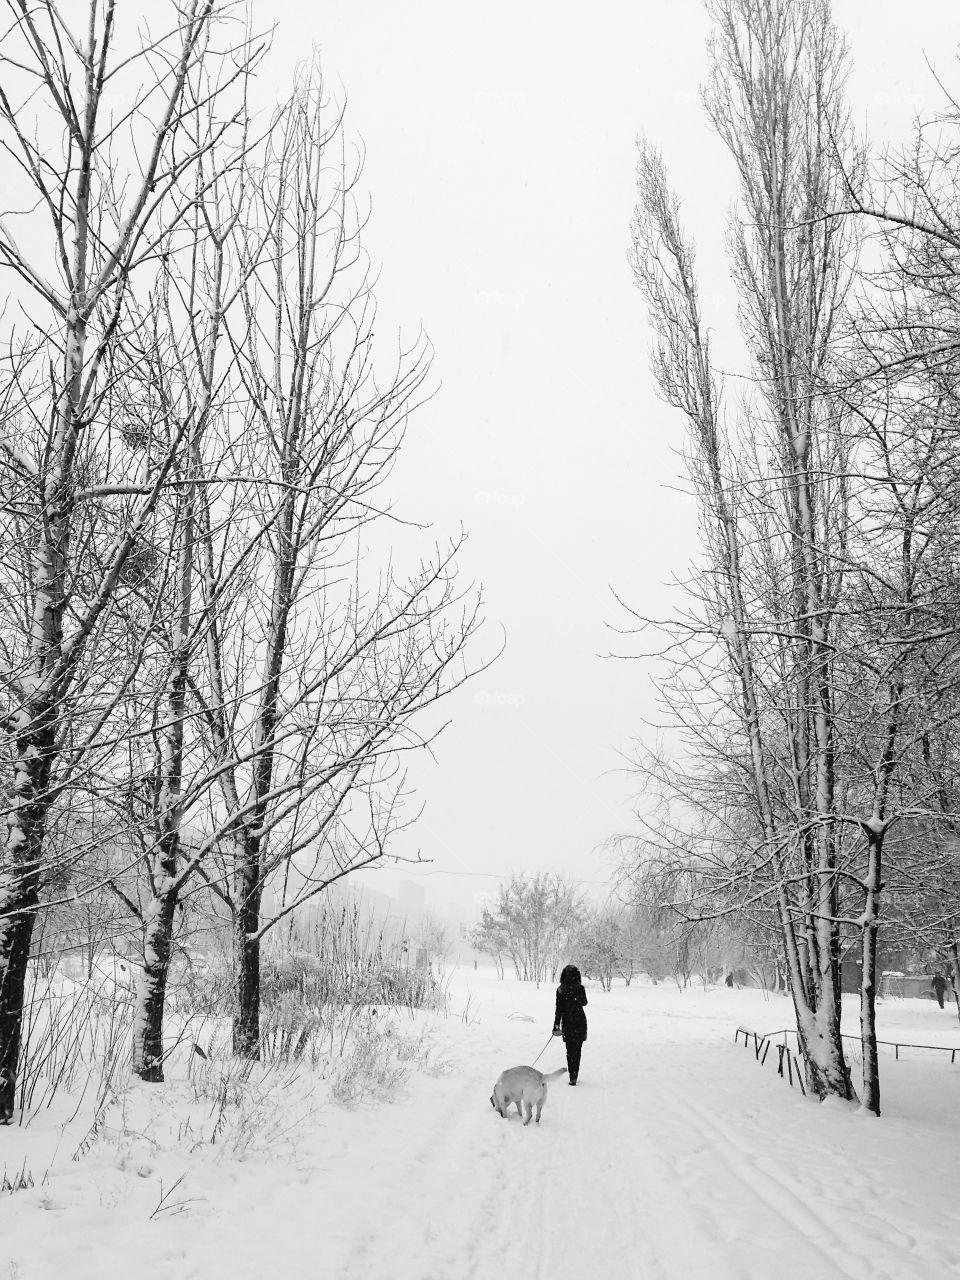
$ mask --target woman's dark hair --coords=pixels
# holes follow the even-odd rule
[[[562,970],[560,976],[560,983],[564,985],[573,985],[581,983],[581,975],[578,968],[572,964],[568,964]]]

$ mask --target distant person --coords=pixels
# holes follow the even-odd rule
[[[584,1007],[588,1002],[579,969],[573,965],[566,965],[561,973],[556,995],[556,1008],[553,1035],[563,1035],[566,1051],[569,1086],[577,1085],[582,1047],[587,1038],[587,1023]]]
[[[947,984],[942,974],[937,970],[932,977],[932,986],[940,1008],[944,1009],[944,997],[946,990]]]

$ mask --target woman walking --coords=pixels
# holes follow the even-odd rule
[[[556,1008],[553,1035],[563,1035],[566,1050],[569,1084],[576,1085],[579,1072],[582,1047],[587,1038],[587,1023],[584,1007],[588,1003],[579,968],[568,964],[563,968],[556,994]]]

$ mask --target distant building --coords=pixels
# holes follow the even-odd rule
[[[918,998],[935,999],[931,974],[906,974],[896,971],[887,971],[880,976],[879,995],[906,998]]]

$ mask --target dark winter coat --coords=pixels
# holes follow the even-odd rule
[[[561,975],[561,982],[557,989],[554,1031],[561,1030],[565,1040],[587,1041],[587,1021],[584,1008],[588,1002],[586,993],[580,979],[579,971],[572,966],[568,966]]]

